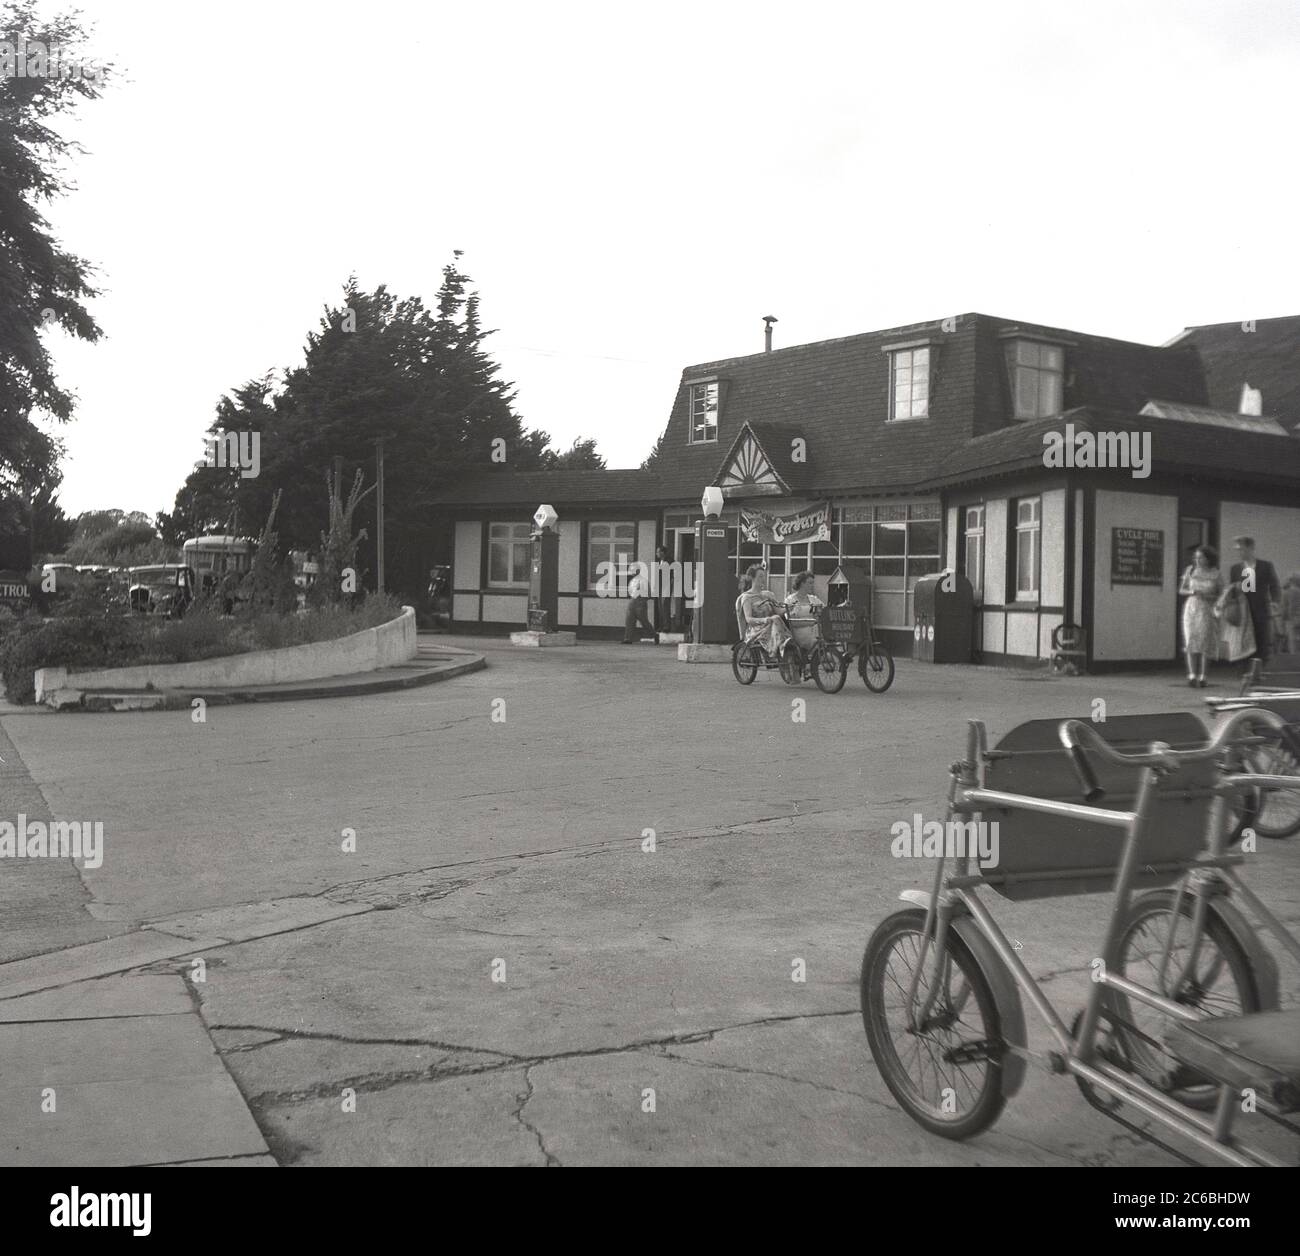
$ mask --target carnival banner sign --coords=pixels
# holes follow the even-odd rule
[[[819,505],[788,514],[741,510],[741,526],[747,541],[769,544],[781,544],[811,541],[829,541],[831,537],[831,503],[827,501]]]

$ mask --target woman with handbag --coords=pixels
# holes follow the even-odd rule
[[[1178,592],[1188,598],[1183,607],[1182,624],[1189,686],[1203,688],[1207,685],[1206,674],[1207,659],[1218,656],[1220,630],[1215,608],[1224,591],[1224,582],[1217,566],[1217,554],[1211,547],[1201,546],[1195,550],[1192,563],[1182,575]]]

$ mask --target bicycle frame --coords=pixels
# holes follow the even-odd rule
[[[1019,809],[1123,829],[1125,837],[1116,873],[1111,910],[1101,950],[1102,967],[1096,971],[1077,1036],[1070,1031],[976,892],[984,877],[969,872],[969,854],[954,855],[955,874],[945,877],[946,854],[940,856],[928,901],[919,954],[907,991],[908,1025],[913,1032],[926,1025],[940,991],[950,923],[958,913],[968,913],[1042,1019],[1058,1047],[1047,1056],[1050,1070],[1067,1073],[1114,1097],[1231,1165],[1284,1167],[1286,1163],[1261,1150],[1239,1144],[1230,1133],[1235,1113],[1235,1091],[1221,1083],[1216,1111],[1208,1118],[1133,1074],[1097,1056],[1097,1039],[1108,988],[1174,1017],[1193,1021],[1203,1019],[1198,1012],[1119,975],[1121,935],[1132,898],[1133,884],[1161,774],[1155,765],[1143,765],[1133,811],[1121,811],[987,789],[984,774],[988,759],[986,731],[981,721],[969,722],[966,760],[954,765],[945,818],[978,815],[985,808]],[[1290,952],[1300,959],[1300,946],[1275,916],[1239,881],[1232,868],[1245,857],[1224,851],[1227,798],[1245,787],[1299,788],[1296,778],[1234,774],[1221,777],[1210,810],[1210,852],[1197,858],[1177,890],[1180,895],[1190,877],[1221,877],[1248,902]],[[1193,913],[1193,944],[1178,979],[1193,970],[1208,911],[1208,894],[1199,898]],[[1160,969],[1162,979],[1168,967],[1178,914],[1165,942]],[[932,962],[925,1001],[917,1008],[917,991],[929,957]],[[1005,1043],[1006,1050],[1033,1059],[1027,1043]],[[1257,1098],[1259,1109],[1281,1115],[1262,1097]]]

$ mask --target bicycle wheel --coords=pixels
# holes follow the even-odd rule
[[[814,679],[819,689],[826,693],[831,694],[839,692],[846,682],[847,670],[847,662],[836,645],[830,644],[820,644],[814,648],[811,661]]]
[[[1300,790],[1276,790],[1262,789],[1258,810],[1253,822],[1254,830],[1263,837],[1279,839],[1291,836],[1300,830]],[[1300,776],[1300,758],[1279,739],[1275,738],[1266,743],[1248,748],[1244,754],[1247,770],[1266,775]]]
[[[859,656],[858,665],[859,674],[866,685],[872,692],[882,693],[889,689],[893,682],[895,672],[894,661],[888,647],[881,643],[875,642]]]
[[[1191,918],[1196,900],[1177,891],[1157,891],[1135,900],[1120,938],[1121,976],[1211,1017],[1249,1013],[1261,1010],[1260,984],[1249,956],[1210,905],[1195,967],[1175,990],[1171,978],[1186,965],[1192,940]],[[1175,1058],[1163,1046],[1163,1035],[1171,1018],[1155,1008],[1110,989],[1104,999],[1114,1043],[1125,1064],[1153,1086],[1195,1108],[1208,1109],[1216,1103],[1218,1086]],[[1172,929],[1173,937],[1166,980],[1158,978],[1162,954]]]
[[[782,650],[779,663],[779,671],[782,679],[786,684],[794,686],[800,685],[804,679],[804,660],[801,650],[792,642],[788,642]]]
[[[940,988],[927,1023],[914,1030],[908,1029],[907,994],[920,954],[926,912],[908,908],[890,915],[874,932],[866,947],[861,972],[860,994],[864,1026],[873,1059],[890,1092],[913,1120],[931,1132],[957,1141],[975,1135],[993,1124],[1006,1102],[1002,1090],[1001,1027],[994,994],[964,942],[951,929],[938,981]],[[918,1005],[925,1002],[934,973],[933,954],[930,950],[917,989]]]
[[[732,667],[735,678],[741,685],[747,685],[753,683],[760,665],[754,656],[753,647],[742,643],[732,649]]]

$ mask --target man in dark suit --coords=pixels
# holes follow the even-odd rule
[[[1238,536],[1233,541],[1239,560],[1230,567],[1229,581],[1243,592],[1253,627],[1256,645],[1254,657],[1266,663],[1271,655],[1273,631],[1273,605],[1281,601],[1281,587],[1276,570],[1270,562],[1256,557],[1254,537]]]

